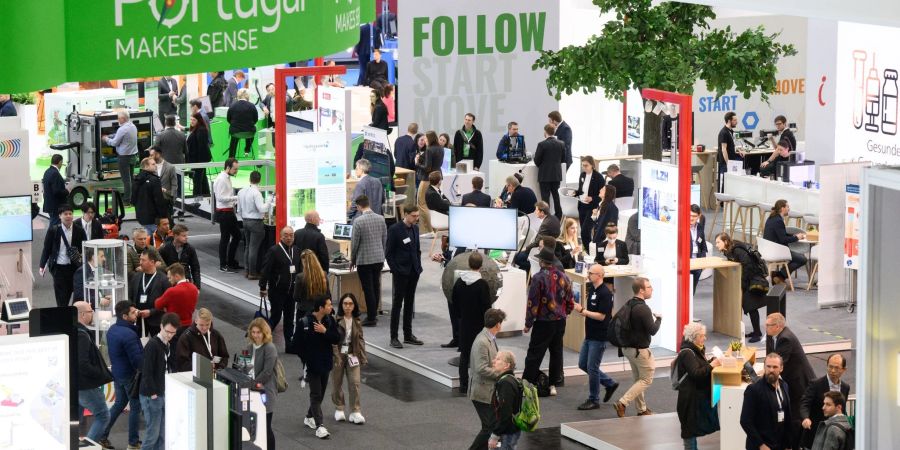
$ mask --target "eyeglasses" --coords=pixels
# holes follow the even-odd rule
[[[766,323],[765,326],[768,327],[774,327],[777,325],[774,323]]]
[[[347,306],[354,306],[354,303],[352,302],[343,302],[342,305]]]

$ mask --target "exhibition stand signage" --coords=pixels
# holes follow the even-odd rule
[[[320,133],[293,133],[286,136],[286,148],[285,157],[286,169],[284,178],[279,178],[278,182],[284,184],[286,188],[287,224],[297,230],[305,225],[304,215],[307,211],[316,210],[325,224],[346,223],[346,197],[345,166],[346,144],[344,132],[322,132]]]
[[[844,268],[856,270],[859,268],[859,240],[860,232],[859,228],[860,208],[860,187],[856,184],[849,184],[845,186],[846,198],[846,211],[844,233]]]
[[[27,92],[55,86],[68,81],[90,81],[201,72],[238,67],[261,66],[302,60],[343,51],[359,41],[359,24],[374,21],[374,0],[344,1],[264,0],[222,1],[180,0],[44,0],[46,1],[3,2],[4,42],[0,49],[0,61],[9,62],[0,73],[0,92]],[[40,23],[40,31],[35,33],[35,23]]]

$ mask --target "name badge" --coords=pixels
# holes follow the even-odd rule
[[[289,269],[289,273],[292,274],[294,274],[296,271],[296,267],[294,265],[290,265]]]
[[[349,350],[349,346],[347,344],[343,344],[341,347],[341,351],[339,351],[343,354],[347,354]]]
[[[408,238],[405,238],[402,242],[405,244],[409,244],[411,242],[411,238],[407,237]]]
[[[147,299],[148,299],[147,295],[140,295],[140,298],[139,303],[147,303]]]
[[[591,297],[591,300],[596,300],[596,293],[593,293]]]
[[[785,416],[785,414],[783,410],[779,410],[777,413],[777,422],[779,423],[784,422]]]

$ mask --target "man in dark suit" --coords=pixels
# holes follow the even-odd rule
[[[227,112],[226,117],[229,124],[229,133],[231,136],[228,152],[228,158],[234,158],[239,141],[243,138],[245,143],[244,154],[245,157],[249,156],[252,149],[252,145],[256,130],[256,123],[258,120],[258,112],[255,105],[249,102],[250,97],[248,89],[241,89],[236,96],[236,100],[231,103]],[[245,134],[249,134],[249,137],[242,138]]]
[[[158,113],[160,117],[166,117],[171,114],[174,117],[177,113],[177,100],[179,91],[177,81],[171,77],[161,77],[158,82]]]
[[[224,106],[229,107],[237,100],[237,95],[241,84],[245,78],[245,73],[239,70],[234,72],[232,78],[227,81],[227,86],[223,95],[224,99]]]
[[[422,270],[420,240],[418,222],[420,215],[419,208],[415,205],[405,205],[404,210],[404,219],[394,224],[388,229],[385,247],[385,258],[391,270],[393,283],[393,297],[391,310],[390,333],[390,345],[394,348],[404,348],[399,339],[399,327],[401,308],[403,313],[403,343],[414,345],[424,345],[413,333],[412,326],[416,288]]]
[[[96,205],[92,202],[86,202],[82,208],[83,217],[75,220],[76,225],[80,226],[85,232],[86,238],[85,240],[100,239],[104,237],[102,226],[96,218],[97,214],[97,210]]]
[[[787,201],[783,199],[779,199],[775,203],[773,210],[768,217],[764,226],[763,238],[781,245],[788,246],[793,243],[806,237],[805,233],[800,233],[793,235],[788,234],[785,225],[785,218],[789,217],[790,206]],[[792,273],[799,268],[804,266],[807,262],[806,258],[802,253],[791,251],[791,260],[788,264],[788,271]],[[772,276],[775,283],[779,283],[788,278],[788,273],[783,270],[773,272]]]
[[[147,247],[140,253],[139,262],[140,271],[133,274],[130,280],[128,297],[138,310],[140,319],[136,323],[139,335],[155,336],[159,331],[161,318],[164,312],[155,308],[155,301],[171,286],[165,274],[158,270],[159,257],[157,252],[153,251],[151,247]],[[145,325],[148,330],[142,330]]]
[[[549,202],[552,195],[554,207],[554,214],[558,219],[562,217],[562,210],[560,202],[559,191],[560,182],[563,180],[563,173],[561,169],[561,164],[564,160],[565,152],[566,151],[564,143],[552,135],[555,131],[552,125],[548,124],[544,126],[544,132],[545,140],[538,143],[534,157],[534,162],[538,169],[538,178],[541,194],[541,199],[545,202]]]
[[[187,153],[187,141],[184,133],[176,129],[176,116],[172,115],[166,115],[164,119],[166,128],[157,136],[154,147],[158,149],[163,159],[172,164],[184,164]]]
[[[291,227],[287,226],[281,230],[280,241],[270,248],[265,255],[259,281],[260,297],[268,297],[272,306],[270,322],[274,328],[284,315],[283,329],[286,346],[292,341],[294,330],[294,313],[296,309],[296,302],[292,294],[295,280],[298,274],[302,269],[300,255],[302,251],[295,247],[295,233]]]
[[[789,422],[790,428],[791,441],[788,448],[798,448],[800,433],[800,411],[801,399],[809,384],[814,379],[815,374],[799,341],[793,332],[785,326],[785,317],[780,313],[772,313],[766,317],[766,354],[774,352],[781,356],[783,363],[783,379],[790,387],[790,393],[791,415],[793,419]]]
[[[401,167],[415,171],[415,163],[416,143],[414,139],[418,131],[418,124],[413,122],[408,125],[406,134],[397,138],[394,147],[395,163],[397,167]]]
[[[783,380],[780,376],[784,367],[783,359],[776,353],[769,353],[765,359],[765,376],[746,388],[741,413],[740,424],[746,435],[746,450],[753,450],[767,448],[773,450],[779,450],[793,448],[790,444],[790,424],[793,418],[791,408],[792,404],[790,398],[794,388]]]
[[[514,263],[528,274],[531,266],[528,257],[531,250],[539,246],[542,238],[549,237],[554,239],[560,235],[560,220],[550,213],[549,205],[543,201],[539,201],[535,204],[536,216],[542,221],[533,241],[525,247],[522,251],[517,253],[514,257]]]
[[[691,258],[703,258],[707,256],[707,244],[704,231],[705,221],[700,209],[699,205],[692,204],[690,208],[690,223],[689,230],[691,250]],[[692,270],[691,272],[693,279],[693,290],[695,294],[702,270]]]
[[[69,193],[66,187],[64,178],[61,172],[63,157],[59,154],[53,154],[51,158],[51,164],[45,172],[42,179],[43,191],[43,212],[47,213],[50,220],[50,227],[59,224],[59,208],[68,202],[68,197]]]
[[[327,274],[329,270],[329,264],[330,260],[325,238],[319,227],[321,220],[318,212],[314,210],[306,211],[304,218],[306,223],[304,228],[300,229],[295,232],[293,241],[299,253],[306,249],[310,249],[315,253],[323,271]]]
[[[59,208],[58,216],[60,223],[49,228],[45,236],[44,243],[39,265],[40,276],[44,276],[48,269],[52,275],[56,302],[58,307],[64,307],[68,305],[73,291],[73,277],[76,270],[83,261],[70,259],[76,252],[80,255],[82,244],[86,237],[83,229],[75,224],[71,208],[67,203]]]
[[[573,161],[572,154],[572,131],[569,125],[565,122],[563,120],[559,111],[553,111],[548,114],[549,124],[553,126],[555,135],[558,140],[564,143],[565,147],[565,154],[563,160],[566,164],[567,169],[570,167]]]
[[[607,175],[609,179],[608,184],[614,186],[616,189],[616,198],[631,197],[634,195],[634,180],[631,178],[624,175],[617,164],[611,164],[607,169]]]
[[[531,189],[525,186],[521,185],[519,180],[516,176],[512,175],[506,178],[506,190],[507,196],[505,200],[499,199],[495,200],[495,207],[504,207],[518,210],[520,214],[532,214],[535,210],[535,205],[537,201],[537,197]]]
[[[447,215],[449,214],[450,201],[444,195],[440,189],[443,176],[440,171],[434,171],[429,174],[429,181],[430,185],[427,189],[425,197],[426,203],[429,210]]]
[[[482,177],[475,176],[472,180],[473,191],[463,195],[461,203],[463,206],[472,205],[479,207],[491,207],[491,196],[482,192],[483,185],[484,181]]]
[[[800,416],[803,433],[801,440],[801,447],[811,449],[818,425],[825,420],[822,408],[825,393],[831,391],[840,392],[846,399],[849,395],[850,387],[848,383],[844,382],[841,378],[846,370],[846,359],[841,353],[833,353],[827,360],[827,375],[815,380],[809,384],[800,402]]]

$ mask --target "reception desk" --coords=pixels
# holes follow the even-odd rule
[[[754,176],[736,173],[725,173],[725,193],[743,199],[771,204],[780,199],[787,200],[792,210],[808,215],[818,216],[819,212],[820,199],[819,190],[815,189],[805,189],[801,187]]]

